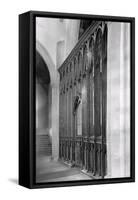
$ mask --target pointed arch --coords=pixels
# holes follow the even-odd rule
[[[51,106],[51,126],[52,144],[52,159],[57,160],[59,157],[59,121],[59,74],[51,58],[51,57],[46,48],[44,48],[42,44],[37,40],[36,43],[36,51],[40,54],[47,65],[50,75],[50,87],[52,99]]]

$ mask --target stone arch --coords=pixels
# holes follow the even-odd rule
[[[51,94],[52,98],[51,109],[51,125],[52,145],[52,159],[57,160],[59,156],[59,75],[57,69],[56,71],[56,67],[53,62],[46,48],[38,41],[36,41],[36,49],[39,54],[40,54],[47,65],[50,75],[50,81],[51,79],[50,86]]]
[[[59,83],[59,75],[57,69],[56,71],[56,67],[55,64],[54,64],[52,59],[49,53],[45,47],[37,40],[36,43],[36,49],[40,54],[44,60],[47,64],[49,72],[50,72],[51,84],[55,84]]]

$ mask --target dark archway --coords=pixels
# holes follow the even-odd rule
[[[41,55],[36,51],[36,151],[38,158],[42,156],[52,156],[52,142],[50,133],[51,127],[51,98],[50,79],[50,74],[47,65],[44,61]]]
[[[40,83],[41,82],[44,84],[49,84],[50,82],[50,75],[47,65],[40,54],[36,51],[36,73],[37,81],[38,79]]]

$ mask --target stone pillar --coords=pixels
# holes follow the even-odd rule
[[[50,75],[50,95],[51,98],[48,100],[51,100],[51,104],[50,102],[51,108],[51,112],[49,116],[51,119],[50,125],[51,129],[50,130],[50,134],[52,138],[52,159],[57,160],[59,156],[59,75],[57,71],[56,67],[53,62],[53,61],[50,56],[46,48],[45,49],[45,45],[43,46],[40,42],[36,41],[36,48],[37,50],[40,54],[44,60],[47,65]]]
[[[108,24],[107,59],[107,176],[108,178],[113,177],[111,178],[124,177],[129,176],[130,170],[130,159],[129,161],[130,155],[130,115],[129,111],[130,107],[130,103],[129,101],[130,97],[129,90],[130,92],[129,84],[130,74],[129,76],[130,63],[129,48],[130,41],[129,24],[127,23],[113,22],[109,22]]]
[[[121,176],[130,176],[130,112],[129,114],[130,110],[130,24],[128,23],[121,23],[121,31],[120,54],[120,105],[121,109],[120,118],[120,140],[121,144],[120,153],[121,166],[120,171]]]
[[[53,84],[52,87],[52,159],[57,160],[58,160],[59,156],[59,85]]]

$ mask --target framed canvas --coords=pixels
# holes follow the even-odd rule
[[[19,15],[19,184],[29,188],[39,188],[82,185],[129,182],[135,182],[135,19],[131,17],[104,16],[79,14],[59,13],[31,11]]]

